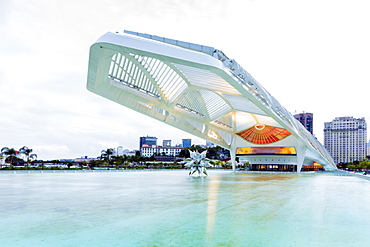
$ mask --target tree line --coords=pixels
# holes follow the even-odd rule
[[[194,145],[190,147],[183,148],[180,153],[178,159],[172,162],[156,162],[156,156],[148,157],[142,157],[138,152],[135,156],[119,155],[114,155],[114,149],[110,148],[101,151],[100,159],[94,160],[86,163],[89,167],[93,169],[97,167],[109,167],[118,169],[121,168],[127,169],[134,168],[152,168],[171,169],[169,168],[183,169],[184,167],[183,159],[189,158],[190,154],[189,150],[194,151],[202,152],[207,150],[207,158],[216,160],[212,163],[219,167],[227,168],[231,167],[231,163],[226,161],[229,159],[229,150],[223,148],[218,146],[214,147],[205,148],[198,145]]]
[[[1,149],[0,158],[10,165],[2,169],[49,169],[56,170],[63,169],[63,166],[69,169],[95,169],[100,168],[111,169],[142,169],[146,168],[161,169],[180,169],[184,168],[184,164],[183,159],[189,158],[190,154],[189,150],[201,152],[207,150],[207,158],[215,160],[212,163],[218,167],[227,168],[231,168],[231,163],[227,161],[230,155],[228,150],[218,146],[205,148],[197,145],[194,145],[190,147],[183,148],[175,161],[171,162],[156,162],[156,156],[148,157],[142,157],[138,151],[135,156],[123,155],[116,155],[114,148],[109,148],[105,150],[101,150],[100,156],[96,159],[81,162],[61,160],[53,160],[49,161],[37,160],[37,155],[31,152],[34,151],[26,146],[25,146],[18,150],[12,148],[4,147]]]
[[[0,160],[4,160],[6,164],[7,163],[13,164],[22,163],[26,163],[28,166],[30,162],[31,162],[37,159],[37,155],[31,152],[33,152],[34,151],[26,146],[21,147],[18,151],[13,148],[3,147],[0,152]]]
[[[369,156],[366,156],[368,157],[360,161],[347,162],[345,163],[343,162],[338,164],[337,166],[339,169],[356,170],[370,170],[370,165]]]

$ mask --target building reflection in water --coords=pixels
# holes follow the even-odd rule
[[[282,203],[289,200],[283,192],[280,196],[276,194],[287,190],[288,180],[295,179],[299,176],[296,174],[284,174],[260,173],[256,174],[250,173],[235,173],[228,176],[220,176],[213,174],[203,180],[207,186],[208,198],[207,202],[206,227],[205,231],[207,241],[211,241],[220,233],[224,231],[228,228],[243,227],[251,229],[252,225],[256,224],[257,219],[262,220],[264,217],[258,213],[260,208],[264,208],[268,211],[275,207],[280,207]],[[228,222],[217,222],[217,218],[226,218]],[[276,192],[270,195],[271,187],[275,188]],[[268,214],[264,216],[272,217],[271,221],[275,214]]]
[[[219,192],[220,180],[217,176],[212,178],[207,178],[212,181],[209,183],[208,190],[208,196],[207,211],[207,215],[206,234],[207,240],[212,239],[213,231],[215,227],[217,211],[218,194]]]

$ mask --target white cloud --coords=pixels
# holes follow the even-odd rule
[[[58,145],[54,144],[56,145],[36,145],[32,147],[33,152],[31,152],[37,154],[39,153],[52,157],[56,154],[54,153],[58,153],[58,155],[64,155],[65,158],[68,158],[69,155],[71,150],[65,145]],[[43,158],[38,155],[38,158]],[[49,158],[51,159],[53,158]],[[56,159],[58,159],[57,157]]]

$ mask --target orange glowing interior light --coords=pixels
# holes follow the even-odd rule
[[[238,147],[236,151],[236,154],[239,155],[296,155],[297,153],[295,147]]]
[[[237,134],[246,140],[253,143],[258,144],[267,144],[275,142],[280,140],[292,134],[288,130],[281,128],[280,128],[262,124],[256,124],[256,125],[250,128],[245,130],[238,133]]]

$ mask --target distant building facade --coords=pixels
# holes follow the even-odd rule
[[[145,144],[149,146],[157,145],[157,137],[153,137],[145,136],[147,137],[143,136],[145,137],[140,137],[140,150],[141,148],[144,144]]]
[[[147,157],[151,157],[156,155],[169,156],[178,156],[180,153],[182,149],[182,147],[169,147],[157,146],[153,145],[151,146],[147,145],[143,145],[140,150],[141,157],[142,156]]]
[[[191,139],[182,139],[182,146],[183,148],[187,147],[191,147]]]
[[[171,145],[171,140],[163,140],[163,142],[162,146],[166,147],[170,147]]]
[[[298,113],[300,114],[295,114],[294,117],[296,119],[300,122],[301,122],[304,127],[312,134],[313,134],[313,114],[311,113]]]
[[[125,149],[124,151],[123,149],[123,155],[130,156],[136,156],[138,150],[134,150],[130,151],[129,149]]]
[[[118,146],[117,149],[116,155],[118,156],[122,156],[123,155],[123,151],[124,151],[122,146]]]
[[[343,162],[343,163],[352,162],[357,160],[360,161],[366,157],[367,130],[367,126],[365,118],[341,117],[337,117],[331,122],[324,122],[324,146],[329,152],[332,156],[336,164]]]

